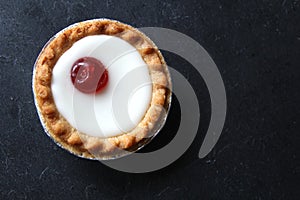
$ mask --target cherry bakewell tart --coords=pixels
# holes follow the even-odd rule
[[[152,41],[140,31],[126,24],[111,19],[95,19],[77,23],[62,30],[49,40],[40,53],[35,63],[33,73],[33,90],[35,102],[40,119],[45,131],[59,146],[80,157],[101,160],[112,159],[127,155],[139,149],[149,142],[161,129],[166,119],[171,101],[171,81],[167,66],[161,53]]]

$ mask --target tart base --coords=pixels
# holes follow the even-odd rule
[[[42,123],[47,134],[59,145],[70,152],[80,157],[91,159],[105,160],[120,157],[131,153],[137,150],[150,141],[153,136],[162,128],[169,109],[171,98],[171,85],[170,76],[165,62],[160,52],[151,40],[138,30],[128,25],[114,20],[104,19],[97,19],[82,22],[72,25],[61,31],[52,38],[45,46],[38,57],[35,64],[33,75],[33,90],[35,99],[35,103]],[[134,129],[127,133],[121,133],[116,137],[102,138],[94,137],[78,131],[73,127],[69,123],[59,112],[56,107],[52,94],[51,89],[52,70],[60,56],[72,46],[77,41],[84,37],[92,35],[98,35],[100,34],[111,35],[119,37],[129,43],[137,49],[148,67],[152,83],[152,96],[150,105],[144,117]]]

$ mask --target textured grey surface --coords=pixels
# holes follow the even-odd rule
[[[299,110],[297,103],[299,102],[300,4],[298,0],[268,1],[141,1],[33,1],[0,1],[0,7],[0,80],[1,88],[0,105],[1,109],[0,168],[0,199],[197,199],[297,199],[299,195]],[[123,21],[137,27],[155,26],[169,28],[183,32],[198,41],[209,53],[217,64],[224,80],[228,99],[228,114],[223,133],[214,150],[203,160],[198,159],[197,155],[209,121],[210,114],[208,92],[202,79],[186,61],[168,52],[163,52],[169,65],[180,71],[192,84],[200,101],[201,118],[200,127],[196,140],[185,154],[177,161],[168,167],[156,172],[145,174],[128,174],[115,171],[99,163],[76,158],[58,147],[44,133],[37,116],[33,102],[31,87],[32,66],[40,50],[46,41],[61,29],[75,22],[98,17],[107,17]],[[167,125],[159,136],[142,151],[149,151],[159,148],[168,142],[174,135],[178,126],[180,115],[179,106],[175,98]]]

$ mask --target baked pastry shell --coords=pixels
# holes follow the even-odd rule
[[[136,29],[125,23],[114,20],[103,18],[88,20],[73,24],[63,29],[50,38],[44,46],[41,51],[36,60],[33,68],[32,87],[33,91],[34,101],[37,111],[39,119],[45,132],[57,145],[66,150],[70,153],[79,157],[92,160],[110,160],[126,156],[131,154],[141,149],[142,148],[155,138],[155,137],[161,130],[165,124],[167,119],[168,114],[170,109],[172,97],[172,92],[171,77],[164,59],[161,53],[155,44],[147,36],[137,29]],[[164,72],[167,79],[167,83],[165,97],[165,101],[163,105],[163,111],[159,117],[156,121],[153,128],[151,130],[151,134],[144,138],[128,148],[124,149],[122,148],[118,148],[111,152],[105,153],[106,154],[93,155],[93,153],[87,154],[82,154],[77,151],[75,151],[66,144],[61,141],[50,131],[48,127],[44,116],[41,110],[41,106],[39,104],[37,100],[36,83],[36,69],[39,61],[43,53],[47,48],[59,35],[63,33],[67,30],[77,26],[83,23],[96,22],[100,21],[107,21],[113,23],[120,23],[139,33],[140,35],[150,43],[152,47],[154,47],[156,52],[159,56],[163,66],[165,67]]]

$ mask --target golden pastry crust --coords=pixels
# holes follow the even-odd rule
[[[155,131],[156,124],[160,122],[160,118],[164,117],[166,113],[165,107],[169,103],[169,99],[171,92],[169,89],[171,85],[169,75],[166,64],[160,52],[150,39],[140,32],[132,27],[117,21],[105,19],[93,20],[78,23],[63,30],[56,35],[53,40],[47,43],[40,54],[36,62],[33,77],[33,88],[36,104],[40,117],[48,135],[54,139],[57,143],[74,154],[85,158],[98,159],[109,159],[121,155],[123,150],[131,150],[135,145],[135,148],[147,138],[151,137]],[[118,136],[106,138],[100,138],[87,135],[78,131],[68,123],[68,121],[60,114],[55,105],[51,90],[52,70],[60,56],[67,50],[77,41],[82,38],[91,35],[98,35],[100,34],[113,35],[121,38],[128,42],[138,50],[148,67],[153,84],[152,89],[152,98],[148,109],[144,117],[135,129],[127,133],[121,133]]]

